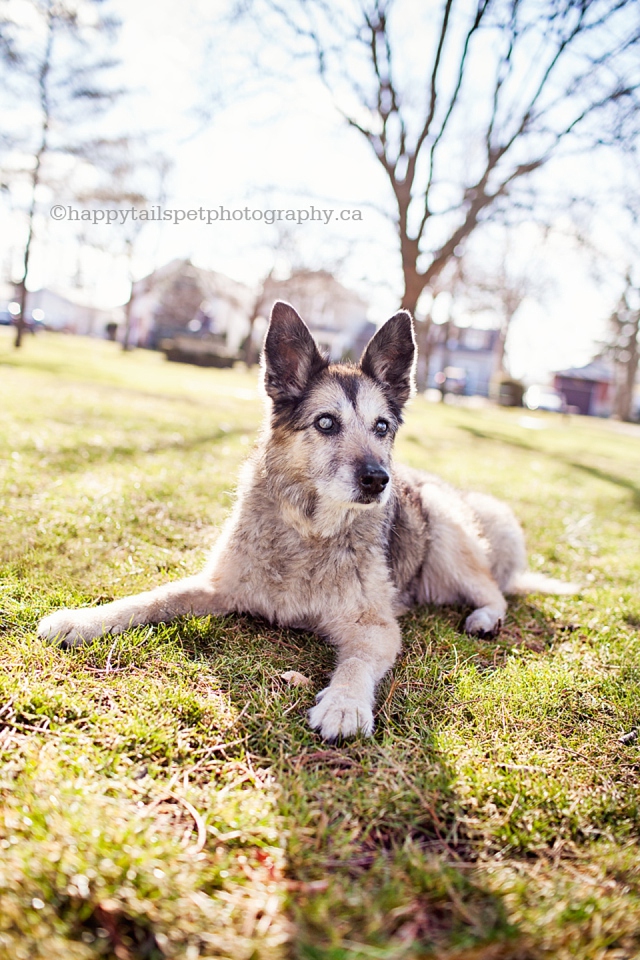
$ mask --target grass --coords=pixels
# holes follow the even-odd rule
[[[458,483],[495,493],[512,503],[526,528],[533,567],[586,584],[579,598],[525,598],[512,604],[504,630],[495,643],[471,639],[460,633],[464,610],[423,608],[403,618],[404,655],[379,691],[375,738],[327,746],[308,730],[305,714],[331,671],[332,653],[319,639],[245,618],[193,619],[105,639],[72,654],[39,644],[34,633],[37,618],[61,605],[82,605],[119,596],[198,570],[230,505],[237,469],[252,443],[261,413],[254,377],[243,372],[203,370],[165,363],[154,353],[121,354],[114,344],[44,334],[13,353],[7,332],[0,331],[0,791],[0,958],[53,960],[95,958],[298,958],[304,960],[391,960],[434,956],[456,960],[525,960],[538,957],[618,960],[640,956],[639,741],[618,739],[640,725],[640,551],[640,437],[630,427],[592,420],[412,403],[397,456]],[[311,686],[291,686],[280,675],[302,670]]]

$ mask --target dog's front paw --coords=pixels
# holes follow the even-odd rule
[[[490,608],[485,607],[476,609],[467,618],[465,622],[465,633],[483,638],[493,638],[499,634],[502,624],[502,619],[498,613]]]
[[[74,610],[64,609],[57,611],[42,619],[38,626],[38,637],[48,643],[57,643],[65,647],[74,647],[109,632],[105,627],[100,617],[96,615],[96,608]]]
[[[309,720],[311,728],[318,731],[325,740],[336,740],[339,736],[346,737],[354,736],[359,730],[366,736],[371,736],[374,724],[372,709],[369,704],[351,697],[339,690],[333,690],[329,687],[317,694],[317,704],[309,712]]]

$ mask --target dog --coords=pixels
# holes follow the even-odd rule
[[[466,633],[487,638],[499,632],[507,607],[505,594],[538,591],[567,594],[576,588],[527,571],[524,533],[510,508],[489,495],[459,492],[436,476],[392,464],[392,450],[405,405],[414,391],[416,348],[412,316],[404,310],[397,313],[373,335],[358,364],[330,363],[321,353],[305,323],[290,304],[278,301],[273,308],[263,350],[263,382],[269,408],[263,434],[241,477],[236,504],[204,570],[197,575],[97,607],[57,611],[40,621],[39,637],[71,646],[140,625],[173,621],[176,617],[250,613],[282,626],[302,628],[327,638],[337,648],[337,668],[309,714],[310,726],[328,740],[373,732],[375,686],[393,665],[402,645],[397,616],[418,604],[463,604],[473,608],[465,622]]]

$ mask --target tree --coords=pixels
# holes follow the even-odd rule
[[[633,282],[628,273],[624,290],[616,307],[609,318],[609,341],[605,352],[614,362],[614,416],[621,420],[628,421],[634,419],[634,391],[640,358],[640,289]]]
[[[462,294],[465,288],[464,267],[464,260],[454,259],[447,264],[431,284],[428,291],[424,291],[413,313],[417,322],[415,331],[418,351],[416,369],[416,385],[418,392],[422,393],[427,388],[432,353],[437,344],[442,343],[446,345],[453,325],[455,331],[454,312],[454,304]],[[444,302],[445,311],[438,323],[434,322],[434,314],[437,303],[439,312]],[[441,392],[444,401],[444,387]]]
[[[11,20],[11,4],[2,4],[2,35],[10,45],[5,48],[11,53],[4,57],[8,89],[19,101],[29,120],[28,127],[21,118],[15,146],[26,162],[9,170],[10,179],[27,181],[29,198],[26,211],[26,236],[22,256],[22,268],[19,286],[20,313],[17,322],[15,346],[20,347],[27,314],[28,296],[27,284],[34,238],[40,188],[44,184],[54,185],[56,177],[68,178],[69,163],[88,162],[100,138],[91,129],[97,113],[113,103],[121,92],[108,84],[105,78],[117,62],[103,55],[102,48],[114,39],[117,22],[103,11],[103,0],[28,0],[31,19]],[[80,136],[84,127],[87,137]]]
[[[241,350],[244,362],[249,369],[259,361],[260,345],[255,342],[256,330],[256,324],[265,309],[265,293],[272,279],[283,267],[283,259],[287,268],[291,270],[291,263],[295,256],[295,244],[292,232],[288,225],[277,224],[273,233],[273,240],[268,244],[269,256],[268,267],[259,280],[248,317],[248,332],[244,340]]]
[[[10,16],[4,4],[0,6],[0,62],[12,65],[16,63],[18,59],[15,40],[15,26],[13,20]]]
[[[249,329],[242,346],[242,357],[249,369],[259,361],[262,343],[257,342],[257,334],[262,335],[264,330],[256,330],[257,320],[268,318],[274,299],[281,299],[283,294],[279,284],[284,281],[290,286],[283,296],[297,304],[302,311],[310,308],[309,297],[310,282],[319,284],[314,289],[314,296],[323,299],[326,288],[341,275],[349,257],[349,249],[335,242],[325,249],[315,246],[312,259],[302,245],[299,233],[287,223],[275,223],[271,229],[269,239],[261,242],[260,246],[267,253],[265,268],[255,288],[255,294],[247,317]]]
[[[605,335],[601,341],[598,356],[609,359],[613,363],[614,416],[622,420],[632,420],[637,413],[634,407],[634,392],[640,361],[640,169],[638,150],[640,142],[631,146],[631,162],[621,165],[612,177],[605,203],[591,209],[587,206],[580,212],[582,216],[577,222],[577,238],[589,256],[591,273],[601,290],[610,291],[612,307],[606,321]]]
[[[404,282],[402,305],[414,312],[422,291],[433,284],[448,262],[460,255],[468,238],[488,218],[514,205],[519,188],[553,159],[570,152],[623,143],[637,127],[640,98],[640,5],[634,0],[439,0],[423,5],[397,0],[353,0],[344,4],[327,0],[252,0],[251,13],[262,15],[267,29],[277,19],[282,37],[290,39],[293,56],[313,56],[320,77],[345,121],[366,140],[387,179],[393,199]]]
[[[542,266],[529,257],[521,264],[515,264],[510,256],[510,248],[517,246],[517,240],[507,232],[503,239],[503,243],[493,257],[490,264],[478,260],[467,255],[463,258],[461,274],[462,295],[470,314],[491,314],[493,323],[499,332],[496,348],[496,369],[502,374],[508,374],[505,359],[507,340],[514,320],[526,300],[543,301],[551,282],[542,276]]]
[[[124,308],[124,326],[121,346],[125,352],[131,349],[132,319],[131,312],[134,295],[134,261],[141,235],[150,224],[157,228],[162,225],[156,221],[141,219],[139,214],[152,204],[163,206],[166,199],[166,183],[173,163],[162,151],[151,149],[147,143],[133,137],[127,137],[98,146],[98,155],[92,154],[98,180],[77,196],[87,207],[120,208],[126,215],[124,222],[118,222],[116,230],[101,223],[96,224],[85,237],[92,245],[105,251],[112,257],[125,259],[129,292]]]

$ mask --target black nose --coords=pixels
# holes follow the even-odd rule
[[[375,463],[363,463],[358,475],[358,482],[363,493],[373,495],[378,495],[384,490],[389,481],[389,475],[383,467]]]

